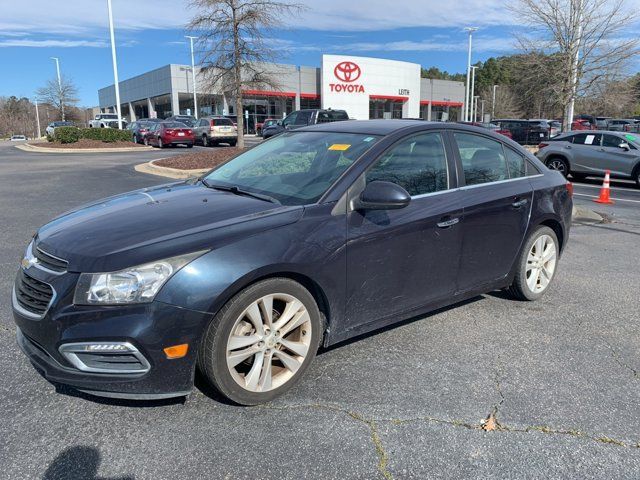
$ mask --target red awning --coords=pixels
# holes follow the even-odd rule
[[[433,101],[432,104],[434,106],[441,106],[458,107],[462,107],[463,103],[461,102],[445,101]],[[421,100],[419,105],[429,105],[430,102],[427,100]]]

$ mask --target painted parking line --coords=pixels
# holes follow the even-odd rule
[[[640,200],[636,200],[622,199],[611,197],[611,201],[612,200],[616,202],[625,202],[640,203]],[[595,199],[600,198],[597,196],[584,194],[576,193],[574,191],[574,196],[580,196],[584,197],[595,198]]]
[[[632,188],[614,187],[613,186],[609,189],[613,191],[614,190],[625,191],[634,192],[640,194],[640,190],[636,188]],[[574,187],[578,188],[580,187],[584,187],[598,189],[602,188],[602,186],[600,185],[596,185],[577,183],[573,183]]]

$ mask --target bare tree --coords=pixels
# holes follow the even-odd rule
[[[265,40],[269,38],[274,29],[283,26],[283,19],[299,13],[303,7],[297,4],[281,2],[274,0],[192,0],[190,6],[198,11],[187,26],[198,36],[201,49],[201,69],[207,85],[211,88],[218,88],[235,98],[235,108],[237,116],[238,138],[238,146],[244,148],[243,90],[268,88],[279,89],[277,80],[268,69],[268,63],[273,62],[280,52],[269,45]]]
[[[509,7],[527,27],[526,33],[516,35],[524,52],[550,54],[558,60],[552,92],[556,97],[564,112],[564,128],[569,129],[572,121],[574,100],[579,96],[584,95],[601,82],[608,82],[621,78],[631,59],[639,52],[637,39],[629,35],[625,36],[626,31],[637,19],[636,12],[626,7],[626,0],[519,0],[514,3],[509,3]]]
[[[52,79],[48,80],[45,86],[37,90],[36,94],[40,102],[51,105],[57,109],[60,113],[60,119],[64,119],[64,111],[76,105],[78,101],[78,90],[74,83],[69,79],[63,76],[59,86],[57,79]]]

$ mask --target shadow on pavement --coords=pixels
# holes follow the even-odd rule
[[[52,462],[47,469],[42,478],[44,480],[106,480],[134,480],[134,476],[128,475],[117,477],[98,477],[97,473],[100,465],[101,457],[100,453],[95,447],[75,446],[66,449],[59,454]]]

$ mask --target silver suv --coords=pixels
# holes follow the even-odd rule
[[[201,143],[205,146],[209,146],[216,145],[220,143],[226,143],[232,146],[236,146],[238,133],[237,128],[230,119],[220,116],[203,117],[196,121],[195,125],[192,129],[196,138],[196,142]]]
[[[588,176],[604,176],[606,170],[610,170],[612,177],[631,179],[640,187],[640,136],[634,134],[605,131],[588,131],[578,132],[574,131],[551,139],[540,144],[536,155],[548,168],[559,171],[566,176],[570,174],[576,179],[581,179]]]

